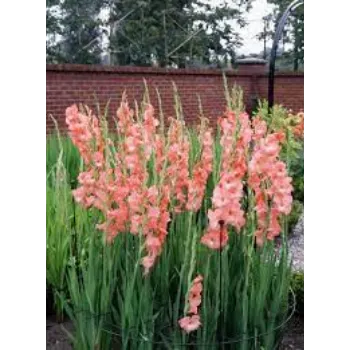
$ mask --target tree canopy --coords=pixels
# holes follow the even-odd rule
[[[221,65],[234,60],[237,50],[242,44],[242,39],[239,34],[238,29],[246,25],[246,13],[250,10],[253,0],[224,0],[214,6],[210,0],[125,0],[121,1],[111,0],[49,0],[47,4],[47,62],[92,63],[101,63],[102,45],[104,41],[110,58],[110,63],[118,65],[150,65],[169,66],[174,65],[178,67],[189,65]]]
[[[291,49],[285,50],[280,60],[283,65],[290,65],[296,72],[300,67],[300,66],[304,61],[304,7],[300,6],[290,14],[284,29],[282,40],[282,45],[291,44]],[[268,3],[275,6],[269,15],[263,18],[265,22],[264,29],[258,36],[258,38],[266,43],[266,40],[273,39],[279,20],[284,12],[291,2],[291,0],[267,0]],[[268,50],[265,44],[264,50],[266,55],[266,50]]]

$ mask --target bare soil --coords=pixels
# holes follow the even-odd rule
[[[46,334],[46,349],[51,350],[73,350],[70,341],[64,329],[72,332],[73,327],[70,321],[65,321],[60,324],[55,321],[54,317],[47,317]],[[295,316],[290,322],[287,328],[280,350],[304,350],[304,321],[302,316]]]
[[[304,348],[304,320],[303,316],[298,316],[298,315],[293,317],[293,318],[288,325],[288,327],[284,336],[280,350],[303,350]]]
[[[46,320],[46,349],[53,350],[72,350],[73,348],[71,345],[69,338],[65,330],[72,332],[73,328],[72,323],[68,320],[61,323],[57,323],[54,317],[49,316]]]

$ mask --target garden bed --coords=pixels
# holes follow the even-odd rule
[[[146,93],[141,111],[136,120],[124,97],[117,114],[117,137],[110,135],[104,116],[95,117],[88,111],[72,106],[67,109],[67,119],[73,144],[77,146],[81,155],[73,156],[60,140],[49,158],[55,161],[47,170],[47,282],[54,292],[47,291],[48,304],[52,306],[55,295],[55,314],[69,315],[70,321],[64,317],[51,319],[50,306],[47,311],[47,349],[72,349],[68,332],[74,335],[74,347],[78,349],[119,349],[117,342],[127,349],[217,348],[223,341],[227,349],[303,349],[303,324],[295,314],[292,322],[291,301],[302,297],[303,275],[295,277],[295,272],[303,269],[303,240],[301,235],[294,235],[289,228],[295,225],[302,207],[296,207],[292,194],[302,194],[302,188],[291,184],[297,176],[295,171],[288,171],[299,158],[298,153],[302,148],[302,141],[295,132],[295,123],[301,123],[301,118],[276,107],[271,115],[265,106],[253,120],[244,112],[240,90],[233,90],[231,94],[227,91],[228,108],[219,121],[219,132],[215,133],[203,117],[198,128],[187,128],[184,122],[176,90],[174,94],[177,119],[171,119],[167,131],[163,128],[164,122],[156,118]],[[280,239],[274,240],[277,236],[288,237],[290,250]],[[293,264],[294,272],[290,269],[289,258],[296,259],[299,264]],[[291,212],[293,220],[288,223]]]
[[[63,328],[67,329],[68,331],[72,331],[73,329],[72,323],[68,320],[62,323],[57,323],[54,317],[49,316],[46,320],[46,349],[53,350],[69,350],[73,349],[70,343],[70,341],[66,333]]]
[[[46,326],[46,350],[73,350],[68,337],[63,328],[65,328],[69,331],[72,331],[73,327],[70,321],[66,321],[60,324],[55,321],[54,317],[47,317]],[[304,350],[304,320],[302,316],[296,315],[289,323],[287,327],[286,332],[284,336],[280,350]]]
[[[291,320],[284,336],[280,350],[300,350],[304,349],[304,318],[301,316],[296,315],[292,320]]]

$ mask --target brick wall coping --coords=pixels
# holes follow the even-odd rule
[[[221,76],[224,71],[227,76],[267,76],[268,73],[262,72],[263,73],[253,72],[241,72],[238,70],[225,70],[209,68],[211,69],[177,69],[169,68],[147,67],[123,66],[88,65],[78,64],[46,64],[46,71],[61,72],[81,72],[110,73],[133,74],[150,74],[173,75],[214,75]],[[304,76],[304,72],[291,72],[287,71],[283,72],[275,72],[275,76],[300,77]]]

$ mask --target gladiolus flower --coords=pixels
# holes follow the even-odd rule
[[[276,133],[264,136],[261,131],[265,129],[265,122],[259,120],[252,122],[255,127],[253,137],[256,141],[251,160],[249,164],[249,174],[248,183],[255,193],[255,202],[257,215],[258,227],[255,233],[256,241],[257,245],[263,245],[264,235],[270,240],[279,235],[281,228],[279,224],[278,219],[281,214],[289,215],[292,205],[292,198],[291,193],[293,189],[291,183],[291,179],[287,174],[286,166],[278,159],[281,147],[280,143],[284,141],[285,137],[283,133]],[[267,220],[269,211],[268,204],[268,199],[272,204],[268,223]]]
[[[188,307],[187,316],[179,320],[179,326],[183,329],[188,333],[193,331],[197,329],[201,325],[200,320],[198,313],[198,308],[201,303],[201,294],[203,290],[202,282],[203,278],[200,274],[193,281],[188,296]]]
[[[227,244],[228,240],[228,235],[226,227],[221,229],[221,228],[214,230],[215,229],[210,229],[203,235],[201,239],[201,243],[205,245],[209,248],[215,250],[221,249],[222,248]]]
[[[183,318],[178,321],[181,328],[185,330],[186,333],[189,333],[193,331],[198,329],[201,325],[200,318],[198,315],[193,315],[191,316],[187,316]]]

